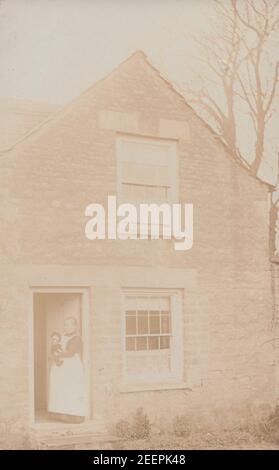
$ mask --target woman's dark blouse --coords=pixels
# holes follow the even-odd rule
[[[60,356],[62,358],[72,357],[76,354],[79,354],[80,358],[82,357],[82,340],[80,336],[76,335],[72,336],[72,338],[71,336],[66,345],[66,349],[65,350]]]

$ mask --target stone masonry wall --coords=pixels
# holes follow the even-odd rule
[[[92,405],[100,408],[108,421],[116,420],[142,405],[154,419],[169,419],[177,414],[189,413],[196,421],[203,418],[212,423],[218,415],[223,424],[269,412],[275,404],[275,371],[272,339],[274,335],[271,280],[268,247],[268,188],[249,175],[248,171],[232,159],[215,136],[172,89],[146,62],[142,54],[136,54],[107,78],[95,85],[54,117],[1,157],[0,187],[1,205],[0,261],[1,265],[0,296],[1,311],[0,388],[1,415],[4,431],[11,426],[20,431],[28,426],[30,387],[29,327],[30,315],[30,287],[36,285],[87,285],[92,299]],[[194,204],[194,246],[190,251],[175,252],[171,241],[88,241],[84,235],[85,218],[84,209],[91,202],[105,203],[108,194],[116,194],[117,183],[115,138],[119,132],[146,136],[177,139],[178,144],[180,201]],[[150,279],[150,287],[171,286],[184,289],[184,389],[133,393],[121,390],[120,319],[120,292],[129,280],[134,279],[135,288]],[[130,269],[137,269],[131,278]]]

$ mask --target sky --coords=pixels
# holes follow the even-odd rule
[[[0,8],[0,56],[2,65],[0,79],[0,97],[8,96],[23,99],[41,100],[56,103],[66,103],[96,81],[108,73],[137,49],[143,49],[155,64],[170,74],[172,79],[179,80],[187,47],[187,31],[196,32],[200,29],[204,0],[46,0],[2,0]],[[203,22],[207,21],[204,15]]]
[[[152,63],[179,88],[194,85],[195,79],[188,59],[194,50],[193,36],[199,36],[208,31],[209,17],[213,15],[212,0],[0,0],[0,98],[13,98],[46,102],[62,105],[79,95],[82,91],[107,74],[137,49],[144,50]],[[273,180],[275,173],[274,146],[273,137],[277,132],[275,127],[269,137],[272,147],[265,165],[265,179]],[[245,131],[242,136],[248,155],[249,143]]]

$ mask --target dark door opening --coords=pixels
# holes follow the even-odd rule
[[[53,391],[53,373],[50,371],[53,366],[53,341],[52,337],[54,332],[58,333],[61,337],[61,344],[68,340],[64,330],[67,319],[73,319],[76,326],[76,336],[80,338],[80,343],[82,344],[84,332],[82,305],[82,293],[48,292],[39,292],[33,294],[34,354],[34,408],[35,422],[46,422],[54,420],[53,415],[49,410],[51,386]],[[70,390],[69,383],[63,374],[63,364],[59,370],[55,362],[56,371],[60,377],[61,389],[65,384],[65,402],[69,401],[70,392],[67,392],[67,386]],[[63,395],[56,385],[57,394],[60,398],[60,404],[55,412],[60,412],[59,407],[63,413]],[[82,368],[83,366],[82,350],[79,355],[81,359]],[[73,369],[71,374],[75,375],[75,369]],[[83,400],[88,401],[85,395]],[[72,408],[76,408],[74,402]],[[85,394],[87,390],[84,386]],[[72,414],[76,411],[70,411]]]

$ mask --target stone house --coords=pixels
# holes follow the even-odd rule
[[[16,143],[10,137],[1,154],[0,188],[1,206],[0,256],[1,264],[0,299],[1,315],[0,380],[1,432],[39,432],[43,429],[57,429],[47,412],[49,339],[51,331],[60,328],[64,318],[71,315],[78,319],[84,346],[83,359],[86,377],[86,421],[78,427],[95,431],[100,426],[107,428],[120,419],[127,418],[141,406],[155,425],[169,427],[175,416],[185,415],[192,425],[229,427],[269,413],[276,406],[276,370],[273,346],[274,312],[269,245],[269,210],[270,186],[251,176],[244,165],[231,156],[221,141],[139,50],[106,77],[99,81],[62,109],[29,112],[26,127],[20,125]],[[191,250],[175,251],[172,240],[88,240],[85,236],[85,209],[90,202],[106,205],[108,195],[116,195],[120,200],[174,201],[194,204],[194,241]]]
[[[274,350],[277,362],[278,362],[279,334],[279,187],[277,186],[272,194],[271,215],[270,232],[271,236],[270,240],[271,252],[271,257],[272,285],[273,307],[273,325],[274,329],[273,340]],[[278,390],[279,380],[279,373],[278,366],[277,364],[276,375],[276,390]],[[278,398],[278,391],[277,396]]]

